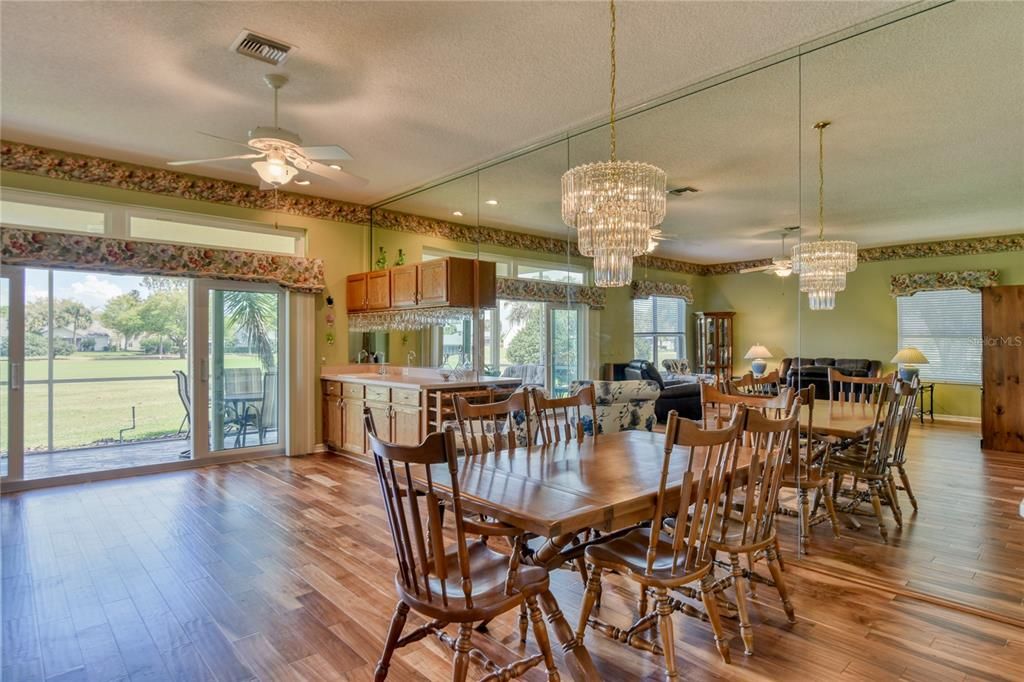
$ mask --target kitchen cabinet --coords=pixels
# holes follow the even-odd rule
[[[322,418],[324,441],[328,448],[337,450],[343,448],[342,425],[342,407],[341,386],[340,382],[332,381],[322,381],[323,386],[322,397]]]
[[[392,419],[392,442],[401,445],[419,445],[423,439],[421,435],[422,411],[419,407],[413,407],[398,405],[392,405],[391,409]]]
[[[347,311],[352,312],[361,312],[367,309],[367,273],[348,275],[346,282],[346,303]]]
[[[416,306],[418,302],[418,286],[419,264],[412,264],[390,269],[391,283],[391,307],[396,308],[408,308]]]
[[[463,258],[450,257],[378,271],[350,275],[347,279],[346,301],[348,312],[357,312],[445,306],[470,308],[476,306],[490,309],[496,305],[496,267],[494,263]]]
[[[369,310],[385,310],[391,308],[391,279],[389,271],[385,270],[376,271],[367,274],[366,294],[367,303],[366,308]]]

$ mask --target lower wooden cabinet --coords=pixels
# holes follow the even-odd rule
[[[365,401],[352,398],[345,398],[343,408],[343,426],[342,449],[354,453],[361,454],[365,453],[365,431],[363,423],[363,409]]]
[[[417,445],[422,442],[423,437],[421,433],[422,418],[422,412],[420,408],[396,404],[392,404],[392,438],[394,443],[401,445]]]
[[[366,401],[365,405],[370,409],[377,435],[379,439],[392,443],[390,411],[390,404],[382,402],[374,402]]]

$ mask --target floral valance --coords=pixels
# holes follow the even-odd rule
[[[600,288],[537,280],[502,278],[498,277],[497,282],[497,297],[505,299],[557,303],[581,303],[596,309],[604,308],[606,298],[604,290]]]
[[[687,284],[644,281],[632,281],[631,286],[633,299],[639,299],[648,298],[653,295],[655,296],[680,298],[690,304],[694,303],[694,299],[691,287]]]
[[[998,270],[981,270],[979,271],[961,271],[918,273],[907,273],[892,275],[890,283],[890,294],[895,297],[900,296],[908,296],[921,291],[929,291],[953,289],[967,289],[975,292],[985,287],[996,286],[998,282]]]
[[[118,239],[92,235],[25,230],[5,227],[0,230],[0,261],[10,265],[94,270],[103,272],[219,279],[277,284],[296,291],[318,293],[324,289],[324,271],[321,259],[297,257],[183,245]]]

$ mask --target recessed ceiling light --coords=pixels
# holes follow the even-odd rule
[[[485,201],[486,204],[494,206],[499,204],[498,200],[494,199],[489,199]]]
[[[310,185],[310,181],[308,180],[299,180],[294,182],[297,185],[301,185],[303,186]]]
[[[461,217],[464,215],[462,211],[458,211],[458,210],[452,213],[453,216]]]
[[[336,164],[330,164],[329,167],[336,170],[342,170],[341,166]]]

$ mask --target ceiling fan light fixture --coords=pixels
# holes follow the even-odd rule
[[[257,172],[259,176],[264,182],[277,186],[281,186],[289,183],[298,173],[299,170],[287,164],[283,155],[278,152],[270,152],[267,156],[266,160],[253,162],[251,166]]]

